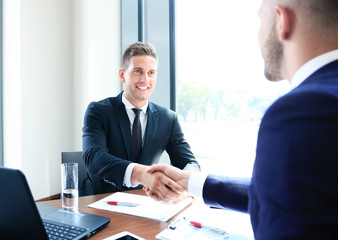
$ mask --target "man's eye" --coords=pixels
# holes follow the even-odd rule
[[[142,72],[141,70],[134,70],[134,73],[139,74],[143,73]]]

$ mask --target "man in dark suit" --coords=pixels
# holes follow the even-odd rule
[[[232,208],[250,213],[252,226],[256,239],[338,239],[338,45],[338,0],[263,0],[259,13],[261,24],[258,40],[265,63],[265,74],[268,79],[274,81],[288,79],[292,87],[291,91],[277,100],[266,112],[261,122],[258,138],[255,163],[251,180],[245,183],[220,176],[210,175],[203,177],[198,174],[181,171],[166,165],[154,165],[148,172],[161,171],[173,179],[188,191],[203,197],[205,203],[215,207]],[[149,194],[160,200],[161,198],[148,190]]]
[[[142,185],[151,189],[161,195],[168,195],[170,201],[175,200],[178,195],[164,186],[171,180],[162,173],[151,174],[146,172],[147,168],[154,163],[158,163],[163,151],[167,151],[172,165],[180,169],[200,171],[199,166],[183,134],[175,112],[147,101],[155,87],[157,78],[157,57],[154,47],[147,43],[134,43],[127,48],[123,56],[122,67],[119,71],[119,75],[124,86],[124,91],[117,96],[90,103],[85,114],[83,130],[83,157],[88,171],[87,178],[80,191],[80,195],[86,195],[118,191],[129,190]],[[134,122],[136,115],[135,111],[139,111],[138,122]],[[139,142],[133,140],[139,135]],[[132,125],[139,126],[135,130]]]

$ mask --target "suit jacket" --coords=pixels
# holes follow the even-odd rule
[[[80,195],[85,195],[118,191],[131,190],[123,186],[123,180],[126,168],[131,163],[132,151],[132,142],[130,122],[126,112],[124,104],[122,102],[122,92],[118,96],[105,99],[98,102],[94,102],[90,103],[85,114],[83,130],[83,156],[88,174],[83,186],[80,190]],[[182,169],[189,163],[193,163],[198,164],[183,134],[175,112],[150,102],[149,103],[147,113],[148,120],[145,134],[143,148],[137,163],[148,165],[158,163],[164,150],[168,153],[172,165]]]
[[[338,239],[338,85],[338,61],[334,61],[318,70],[297,87],[277,100],[266,112],[261,123],[258,138],[256,156],[251,183],[249,187],[249,198],[248,209],[251,216],[251,222],[256,239]],[[245,184],[234,184],[217,176],[209,176],[205,183],[203,193],[206,202],[217,206],[230,207],[237,203],[241,205],[236,209],[245,210],[245,203],[248,196],[245,193]]]

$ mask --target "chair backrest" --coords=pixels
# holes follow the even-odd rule
[[[79,191],[87,174],[87,172],[82,156],[82,151],[75,151],[73,152],[61,152],[61,161],[62,163],[66,163],[73,162],[78,163],[78,183]]]

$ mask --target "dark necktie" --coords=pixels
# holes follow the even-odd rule
[[[135,114],[135,118],[133,123],[132,132],[132,160],[133,162],[137,162],[138,160],[138,158],[142,148],[142,135],[140,119],[140,115],[141,109],[138,109],[134,108],[131,110],[133,110]]]

